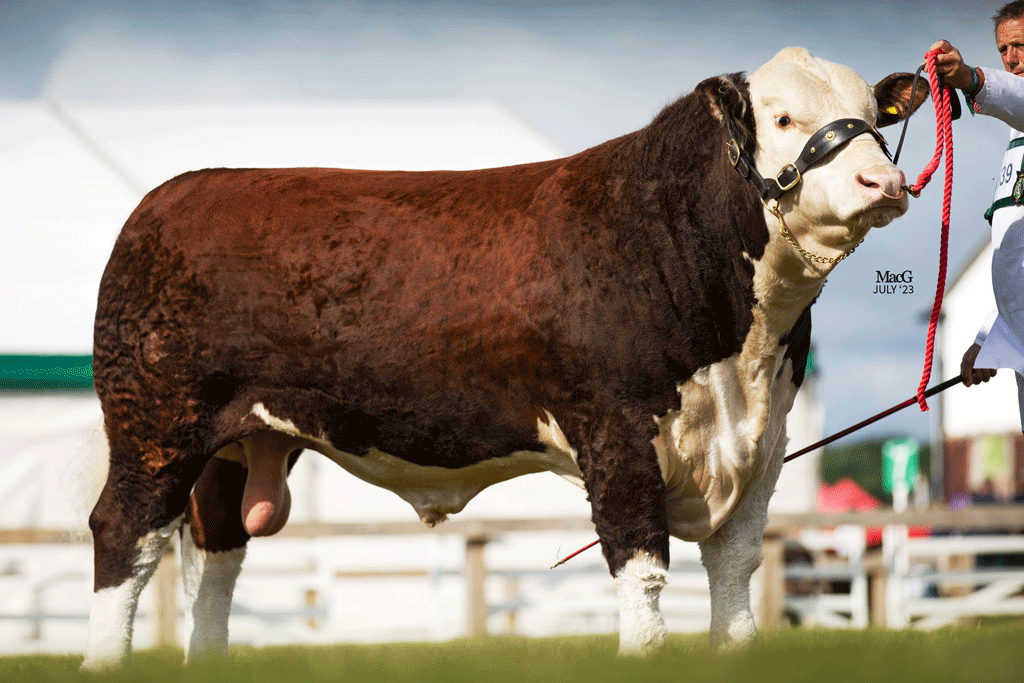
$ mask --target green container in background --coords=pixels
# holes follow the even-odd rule
[[[92,355],[0,355],[0,392],[35,391],[52,391],[89,390],[93,388]]]

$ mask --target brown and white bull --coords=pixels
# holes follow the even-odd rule
[[[152,191],[126,221],[102,279],[95,328],[94,373],[110,451],[108,479],[89,520],[95,543],[95,586],[84,667],[97,669],[127,660],[138,597],[173,534],[181,532],[191,632],[187,660],[226,650],[230,601],[249,537],[274,534],[286,523],[289,507],[286,472],[303,450],[318,451],[358,477],[399,494],[430,526],[443,520],[492,483],[548,469],[586,488],[606,559],[621,601],[621,653],[651,652],[666,638],[657,600],[669,566],[669,535],[699,542],[711,589],[713,642],[746,641],[754,636],[748,580],[758,564],[767,506],[783,461],[786,414],[803,377],[810,336],[810,307],[832,267],[874,227],[884,226],[907,210],[903,176],[882,151],[875,128],[909,116],[909,74],[892,75],[872,89],[855,72],[792,47],[751,74],[710,78],[661,112],[648,127],[565,159],[472,172],[382,172],[324,169],[218,169],[183,174]],[[840,119],[854,132],[806,166],[792,166],[817,131]],[[763,199],[743,175],[750,167],[790,188]]]

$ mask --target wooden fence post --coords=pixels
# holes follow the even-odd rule
[[[178,611],[176,598],[177,594],[178,572],[173,543],[168,543],[165,552],[160,561],[154,577],[155,600],[154,621],[154,646],[159,648],[168,647],[179,647],[177,631],[177,621]]]
[[[865,563],[865,570],[868,574],[869,584],[869,623],[872,628],[885,628],[887,624],[885,608],[887,599],[887,582],[886,567],[879,553],[875,553],[867,556]]]
[[[484,553],[489,538],[481,532],[467,534],[466,541],[466,554],[465,575],[467,586],[467,630],[469,637],[482,637],[487,635],[487,626],[488,608],[486,598],[486,584],[487,572]]]
[[[763,542],[763,588],[762,592],[761,629],[766,630],[778,629],[782,626],[785,595],[784,552],[784,541],[780,535],[772,533],[766,533]]]

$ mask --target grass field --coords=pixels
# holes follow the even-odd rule
[[[321,647],[233,648],[227,662],[183,669],[180,652],[168,650],[138,652],[127,669],[103,675],[78,674],[79,657],[28,656],[0,658],[0,681],[7,683],[44,683],[70,681],[199,681],[215,683],[296,683],[304,681],[435,683],[462,683],[528,681],[532,683],[626,681],[645,683],[692,681],[703,683],[853,683],[888,681],[903,683],[929,682],[1014,683],[1024,681],[1024,623],[922,632],[784,630],[763,635],[757,645],[742,651],[711,656],[704,636],[673,636],[663,653],[646,660],[619,660],[615,655],[616,637],[541,639],[537,640],[496,638],[437,644],[407,644]]]

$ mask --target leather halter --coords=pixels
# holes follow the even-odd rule
[[[861,119],[848,118],[836,120],[817,131],[806,143],[798,159],[782,168],[773,179],[765,179],[757,170],[751,155],[740,147],[734,134],[730,139],[728,146],[729,159],[732,164],[743,177],[755,187],[764,203],[773,200],[778,201],[784,194],[798,185],[807,169],[825,158],[828,154],[861,134],[869,133],[878,141],[884,153],[891,161],[891,156],[887,148],[885,139],[874,127]]]
[[[861,119],[848,118],[837,120],[819,129],[807,142],[797,160],[783,167],[774,179],[766,180],[757,170],[751,155],[740,147],[734,134],[729,140],[728,152],[731,163],[743,177],[755,187],[765,206],[779,221],[781,234],[806,260],[822,264],[835,265],[853,253],[859,244],[837,257],[828,258],[816,255],[801,247],[789,231],[782,214],[779,201],[784,194],[797,186],[808,168],[822,160],[830,153],[859,135],[869,133],[876,139],[887,158],[892,159],[882,135],[872,126]],[[768,202],[775,200],[775,207],[769,206]]]

